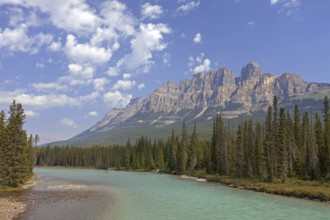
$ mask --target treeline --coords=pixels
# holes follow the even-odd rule
[[[10,186],[15,187],[22,183],[28,179],[32,176],[33,160],[33,139],[31,135],[28,139],[26,131],[23,128],[25,117],[24,110],[21,104],[14,101],[10,106],[8,119],[3,111],[0,112],[0,186]]]
[[[287,177],[316,180],[321,178],[325,179],[330,177],[330,115],[328,98],[324,97],[324,106],[322,116],[317,113],[313,116],[306,112],[301,115],[296,105],[293,113],[286,112],[284,108],[278,109],[277,97],[274,97],[273,105],[269,109],[263,123],[259,122],[255,124],[250,120],[242,121],[235,133],[225,126],[222,118],[219,113],[214,120],[212,136],[211,140],[202,140],[198,138],[195,123],[192,134],[188,134],[185,123],[183,123],[180,136],[174,133],[173,129],[170,137],[165,141],[161,139],[155,140],[142,136],[133,144],[128,140],[125,146],[116,145],[104,147],[100,146],[81,148],[69,146],[65,147],[45,147],[36,149],[36,165],[63,166],[86,166],[104,169],[111,167],[121,169],[137,169],[150,170],[159,169],[165,172],[181,174],[197,171],[204,171],[208,173],[239,178],[256,178],[261,181],[278,182],[285,182]]]

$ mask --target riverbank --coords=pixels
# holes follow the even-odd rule
[[[202,173],[191,173],[188,175],[198,178],[205,179],[210,182],[214,182],[223,184],[227,186],[236,188],[240,189],[249,190],[284,196],[291,197],[306,199],[323,202],[330,203],[330,182],[325,182],[302,180],[291,178],[287,179],[286,183],[277,183],[261,182],[255,179],[237,179],[223,176],[213,175]]]
[[[26,192],[37,183],[36,176],[34,176],[24,184],[17,188],[4,188],[0,189],[0,219],[3,220],[9,220],[17,218],[18,216],[26,211],[27,211],[30,201],[29,196]]]
[[[189,179],[194,180],[200,182],[206,182],[204,181],[220,183],[227,186],[236,188],[241,189],[267,193],[271,194],[297,198],[313,200],[314,201],[325,202],[330,204],[330,182],[325,182],[302,180],[291,178],[287,179],[286,183],[277,183],[261,182],[256,179],[239,179],[216,175],[207,174],[204,172],[191,172],[180,176],[180,178],[185,179]],[[165,173],[165,174],[178,175],[175,173],[170,173],[159,170],[149,170],[137,169],[139,170],[120,168],[122,169],[110,168],[108,169],[120,171],[144,172]],[[52,168],[73,168],[75,167],[68,167],[62,166],[56,167],[56,166]],[[92,167],[78,167],[85,169],[92,169]],[[53,167],[46,167],[51,168]]]

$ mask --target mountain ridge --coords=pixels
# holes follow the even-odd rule
[[[68,140],[68,143],[76,143],[91,137],[102,136],[104,140],[95,141],[95,144],[104,144],[108,141],[112,144],[111,133],[117,134],[125,136],[125,140],[131,137],[130,130],[135,129],[139,129],[142,134],[145,129],[145,135],[148,135],[148,129],[155,129],[170,128],[184,121],[192,121],[200,119],[200,121],[207,121],[213,118],[216,113],[220,112],[224,118],[236,118],[241,115],[251,115],[261,112],[265,112],[271,103],[275,94],[278,98],[279,102],[290,109],[290,103],[293,100],[304,102],[309,99],[316,100],[330,94],[330,84],[324,83],[312,83],[304,81],[300,75],[289,73],[284,73],[280,75],[275,75],[268,73],[264,73],[258,63],[253,61],[247,64],[242,68],[240,76],[236,77],[234,72],[226,67],[205,73],[200,73],[194,74],[190,80],[186,79],[177,83],[170,81],[166,81],[152,93],[144,99],[138,97],[131,100],[128,105],[121,109],[115,108],[108,112],[103,119],[87,130]],[[316,106],[310,105],[306,105],[307,108],[319,108]],[[104,135],[109,133],[109,138]]]

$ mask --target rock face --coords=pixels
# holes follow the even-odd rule
[[[123,109],[114,109],[107,113],[103,119],[84,133],[99,133],[115,129],[129,127],[137,128],[145,126],[163,127],[172,124],[184,121],[200,118],[204,120],[210,120],[217,112],[221,112],[224,117],[236,117],[242,114],[253,114],[254,112],[265,111],[272,102],[274,96],[276,95],[280,103],[290,100],[299,100],[317,95],[320,98],[330,94],[330,84],[321,84],[305,82],[300,76],[295,74],[285,73],[279,76],[264,73],[259,65],[255,62],[250,62],[242,68],[240,76],[236,77],[233,71],[227,68],[223,68],[204,74],[200,73],[193,75],[192,80],[184,80],[178,83],[167,81],[145,99],[138,98],[134,99]]]

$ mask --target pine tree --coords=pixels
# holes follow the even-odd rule
[[[243,136],[242,125],[239,125],[237,131],[236,135],[235,150],[236,154],[235,167],[235,172],[234,177],[239,178],[243,177],[243,147],[244,141]]]
[[[256,128],[255,142],[256,144],[255,157],[256,175],[259,179],[259,180],[263,180],[265,177],[266,168],[265,166],[264,157],[263,140],[262,127],[260,123],[257,123]]]
[[[198,143],[198,139],[196,131],[196,122],[194,122],[194,126],[193,131],[191,135],[189,147],[188,152],[188,170],[192,171],[193,170],[194,170],[197,164],[197,159]]]
[[[286,181],[287,171],[287,137],[286,122],[285,109],[281,107],[280,112],[279,119],[278,138],[278,149],[277,147],[278,152],[277,153],[278,157],[277,166],[277,172],[278,178],[280,182],[284,182]]]
[[[182,126],[181,137],[181,141],[179,145],[178,152],[178,165],[179,165],[178,169],[178,173],[182,174],[186,171],[187,163],[187,157],[188,141],[188,137],[185,123],[184,122]]]
[[[329,101],[327,96],[326,96],[323,103],[324,105],[323,110],[324,128],[324,147],[323,152],[325,156],[324,157],[322,162],[324,167],[325,167],[323,172],[325,177],[330,178],[330,118]]]
[[[273,142],[274,137],[273,130],[272,107],[269,107],[268,110],[267,116],[265,122],[265,130],[264,149],[265,158],[267,174],[267,179],[269,182],[273,182],[274,178],[273,165],[273,159],[272,159],[274,155],[274,140]]]

